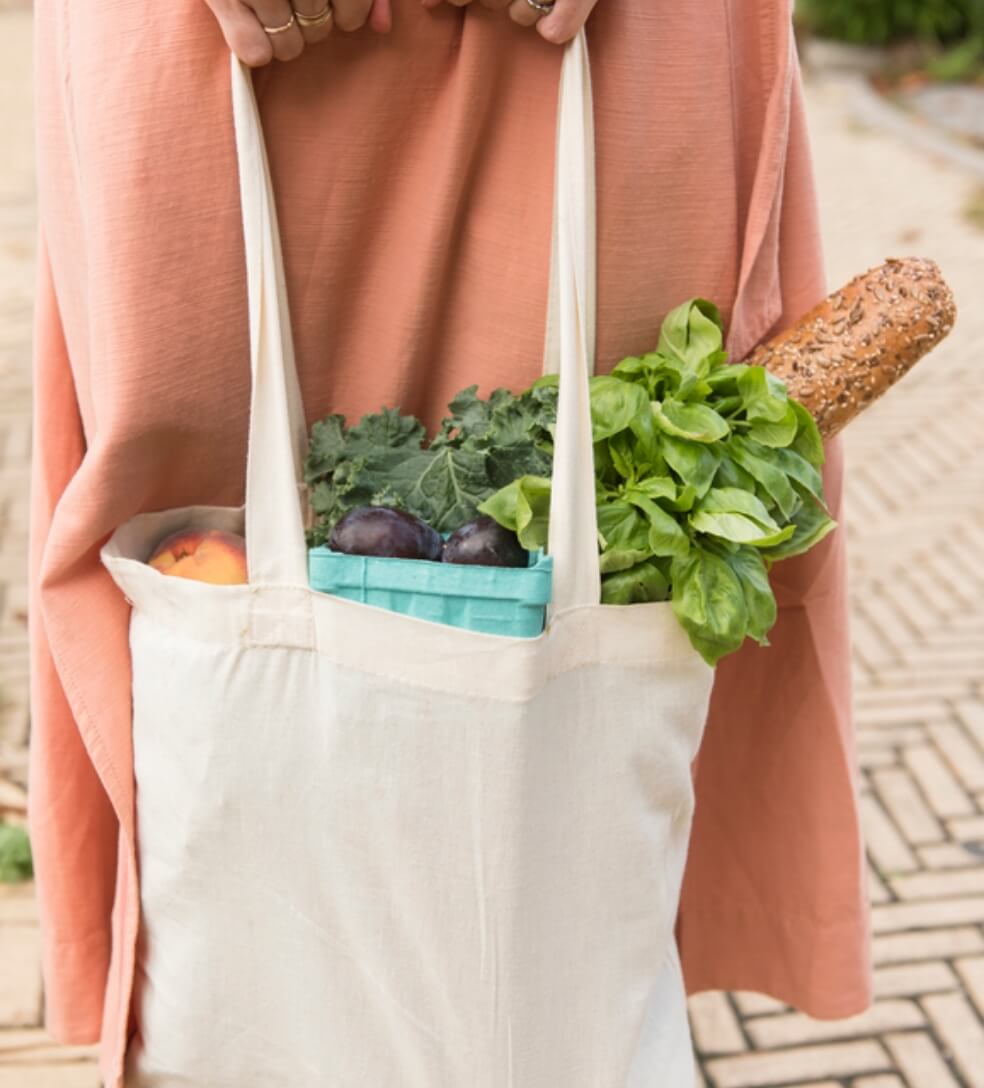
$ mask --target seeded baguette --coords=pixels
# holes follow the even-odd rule
[[[822,302],[790,328],[757,348],[745,362],[762,366],[784,381],[791,396],[803,403],[815,417],[821,434],[830,438],[907,373],[922,358],[950,333],[956,318],[955,300],[936,263],[927,258],[892,259],[855,279]]]

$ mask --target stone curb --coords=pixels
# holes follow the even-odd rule
[[[984,182],[984,150],[978,150],[930,123],[913,119],[903,110],[889,102],[872,87],[865,76],[857,73],[838,71],[836,78],[848,86],[852,113],[858,122],[889,133],[909,145],[945,160],[948,164],[971,174]],[[824,79],[824,74],[820,70],[815,78]]]
[[[861,76],[848,77],[851,85],[854,110],[858,120],[886,130],[906,142],[934,155],[941,156],[953,165],[974,174],[984,181],[984,151],[975,148],[929,123],[914,120],[904,111],[888,102]]]

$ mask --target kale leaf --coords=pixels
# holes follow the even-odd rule
[[[552,463],[552,423],[556,415],[557,388],[544,383],[518,396],[501,388],[485,399],[479,398],[476,385],[462,391],[449,403],[449,412],[432,442],[428,443],[424,424],[391,408],[365,416],[351,428],[340,415],[329,416],[313,425],[305,467],[305,480],[309,488],[314,524],[307,536],[311,547],[326,542],[336,521],[349,510],[366,505],[391,505],[414,514],[441,532],[452,531],[477,515],[479,505],[501,488],[523,476],[549,475]]]

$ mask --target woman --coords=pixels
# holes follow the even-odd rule
[[[116,1088],[133,1022],[130,1006],[138,915],[126,606],[97,557],[107,534],[137,512],[196,504],[240,504],[249,384],[241,226],[229,102],[227,47],[253,65],[278,204],[298,363],[309,422],[333,410],[351,417],[393,403],[435,424],[451,394],[466,385],[525,387],[542,365],[560,45],[587,22],[595,91],[599,203],[599,369],[654,346],[662,317],[675,304],[698,293],[722,304],[735,358],[806,310],[825,292],[789,5],[768,0],[697,0],[681,6],[642,0],[453,2],[335,0],[332,18],[318,0],[189,0],[157,5],[36,0],[40,244],[36,339],[31,621],[33,681],[31,820],[42,916],[47,1026],[63,1042],[102,1041],[102,1076]],[[869,1002],[866,913],[849,700],[843,533],[835,533],[809,554],[774,571],[781,613],[768,650],[750,646],[721,664],[697,772],[697,816],[678,932],[689,989],[740,988],[767,992],[819,1016],[849,1016]],[[826,482],[834,515],[840,510],[841,451],[830,446]]]

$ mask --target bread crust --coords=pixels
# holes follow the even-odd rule
[[[951,332],[957,313],[953,295],[935,261],[922,258],[893,259],[859,276],[823,301],[793,326],[758,347],[745,362],[763,366],[784,381],[791,396],[803,403],[813,414],[823,437],[832,437],[865,408],[884,393]]]

